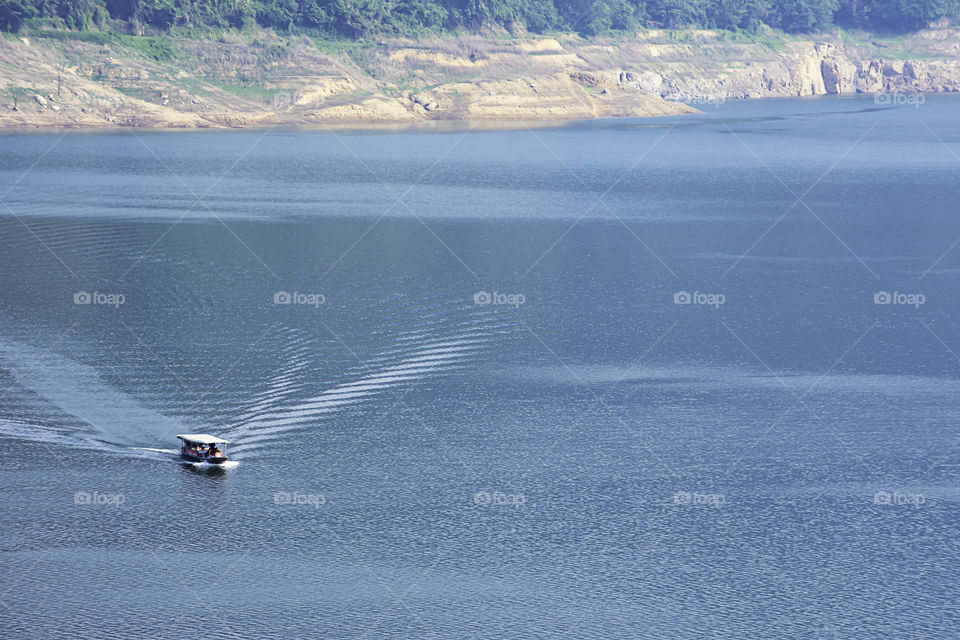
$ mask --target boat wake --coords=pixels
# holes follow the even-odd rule
[[[211,472],[231,470],[239,466],[240,461],[231,460],[218,464],[211,464],[203,462],[183,462],[181,463],[198,471],[207,471]]]
[[[104,378],[98,367],[6,337],[0,338],[0,386],[7,389],[0,411],[0,435],[34,441],[53,446],[91,450],[158,461],[181,460],[177,449],[162,447],[180,431],[214,432],[232,441],[227,453],[233,458],[244,458],[298,431],[313,427],[348,409],[381,399],[385,393],[409,389],[413,383],[462,369],[500,335],[509,331],[501,320],[469,309],[466,315],[450,318],[448,304],[435,304],[432,310],[424,309],[422,300],[404,302],[406,308],[390,310],[400,322],[414,322],[415,328],[379,326],[373,332],[389,335],[389,347],[338,371],[316,363],[336,364],[336,360],[316,349],[324,344],[312,334],[312,328],[282,326],[277,336],[279,361],[275,367],[253,364],[250,370],[234,372],[238,385],[258,380],[257,367],[272,373],[259,392],[233,391],[234,407],[218,406],[217,420],[175,418],[148,407]]]
[[[110,385],[95,368],[67,357],[10,339],[0,339],[0,369],[10,378],[0,416],[0,434],[60,447],[93,450],[113,454],[167,461],[174,450],[136,446],[146,442],[163,442],[176,432],[179,422],[142,405],[138,400]]]
[[[12,378],[20,393],[7,398],[7,409],[20,414],[0,417],[0,433],[30,437],[60,444],[70,443],[88,448],[122,449],[147,441],[155,441],[176,429],[176,421],[141,405],[137,400],[106,383],[95,368],[60,355],[9,339],[0,339],[0,365]],[[38,401],[42,401],[44,416],[48,416],[49,424],[37,420]]]
[[[426,338],[410,335],[403,337],[395,348],[369,361],[368,370],[356,370],[345,380],[319,393],[296,400],[305,391],[293,381],[297,373],[307,367],[302,350],[293,350],[287,354],[286,364],[271,380],[267,390],[254,399],[249,408],[239,416],[237,426],[226,430],[226,436],[236,443],[231,449],[231,455],[242,457],[298,430],[308,428],[346,408],[375,400],[382,393],[431,376],[449,373],[461,368],[486,345],[491,335],[490,331],[477,328],[442,337]]]
[[[179,455],[179,451],[176,449],[152,448],[146,447],[132,447],[132,449],[137,451],[152,452],[171,455]]]

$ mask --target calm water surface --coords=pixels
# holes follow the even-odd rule
[[[919,107],[877,107],[870,98],[734,102],[692,117],[589,122],[560,128],[496,132],[354,132],[298,131],[69,133],[0,136],[0,636],[21,638],[184,638],[200,628],[225,638],[945,638],[960,635],[957,526],[960,522],[960,304],[960,122],[957,97],[930,97]],[[233,469],[207,474],[175,457],[175,433],[210,432],[232,440]]]

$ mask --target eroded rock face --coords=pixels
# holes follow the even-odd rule
[[[307,112],[300,116],[303,122],[331,122],[352,121],[379,122],[401,122],[414,120],[415,116],[396,101],[385,98],[374,97],[366,99],[358,103],[335,105]]]
[[[705,74],[681,70],[674,74],[662,74],[659,83],[647,81],[647,87],[658,87],[660,95],[668,99],[690,102],[758,97],[801,96],[832,94],[899,92],[951,92],[960,90],[960,58],[933,60],[889,60],[881,59],[852,60],[841,46],[830,43],[796,44],[790,50],[768,60],[729,65],[710,77]]]
[[[865,93],[874,93],[883,91],[884,85],[884,78],[882,72],[882,65],[881,61],[874,61],[863,61],[856,63],[857,71],[855,79],[855,91]]]
[[[855,92],[856,86],[857,66],[844,58],[826,58],[821,61],[821,72],[823,79],[824,89],[827,94],[842,94]]]
[[[649,92],[619,82],[619,71],[601,71],[592,72],[578,71],[503,80],[455,83],[438,87],[430,91],[412,96],[413,103],[431,115],[435,112],[444,113],[446,117],[483,120],[525,120],[664,115],[696,112],[692,108],[665,100]]]
[[[791,71],[792,80],[798,96],[821,95],[826,93],[821,67],[822,67],[823,54],[814,47],[812,51],[808,51],[799,55]]]
[[[735,42],[709,31],[683,32],[683,43],[671,32],[645,31],[633,38],[584,40],[576,37],[493,39],[478,37],[383,42],[356,60],[340,54],[325,54],[304,43],[284,43],[288,56],[264,59],[264,49],[241,39],[212,47],[206,41],[177,40],[184,53],[175,69],[121,47],[107,48],[81,42],[73,43],[69,60],[49,42],[33,43],[25,39],[0,39],[0,107],[0,127],[107,126],[205,127],[268,124],[352,123],[458,119],[497,121],[667,115],[710,109],[728,99],[890,92],[960,92],[960,28],[915,35],[898,50],[918,50],[918,59],[896,60],[880,56],[892,50],[874,42],[781,40],[769,45],[753,42]]]

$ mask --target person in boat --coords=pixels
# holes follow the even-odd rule
[[[222,451],[218,448],[216,444],[212,444],[209,450],[209,457],[223,457]]]

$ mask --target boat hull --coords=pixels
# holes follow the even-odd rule
[[[229,460],[226,456],[214,458],[196,456],[184,453],[181,453],[181,457],[194,462],[201,462],[210,464],[215,465],[220,465],[225,463]]]

